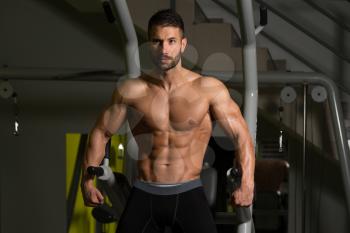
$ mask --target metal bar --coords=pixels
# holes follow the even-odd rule
[[[346,24],[345,24],[339,19],[326,10],[315,3],[314,1],[310,0],[304,0],[304,2],[305,2],[310,5],[310,6],[324,15],[333,21],[345,30],[349,32],[350,32],[350,27]]]
[[[295,50],[288,48],[288,45],[284,44],[274,37],[264,31],[262,31],[261,34],[262,35],[275,44],[287,52],[300,61],[314,71],[320,73],[322,73],[322,70],[320,69],[315,65],[311,63],[301,55],[295,52]]]
[[[88,135],[84,134],[82,135],[81,136],[78,151],[75,163],[72,180],[71,183],[67,200],[67,231],[68,233],[71,222],[73,216],[75,203],[76,201],[77,193],[79,189],[79,185],[81,173],[81,167],[82,167],[85,148],[88,137]]]
[[[256,46],[254,18],[252,0],[237,0],[239,20],[240,25],[241,37],[242,41],[243,71],[245,91],[244,98],[244,117],[247,123],[254,145],[255,147],[256,141],[256,129],[258,102],[258,90],[257,67]],[[237,227],[237,233],[248,233],[252,232],[252,227],[253,223],[252,219],[247,222],[239,224]],[[249,210],[252,214],[252,205]]]
[[[325,74],[319,67],[312,63],[311,63],[302,56],[298,54],[293,50],[289,48],[288,47],[287,45],[282,43],[277,39],[264,31],[262,31],[259,33],[275,44],[293,56],[311,69],[315,72],[319,73],[323,73]],[[239,17],[238,16],[237,12],[236,12],[220,1],[218,0],[213,0],[214,2],[222,8],[234,15],[235,17]],[[350,94],[350,90],[346,89],[346,87],[339,85],[337,85],[338,88],[343,91],[349,94]]]
[[[306,82],[309,84],[316,84],[324,86],[326,88],[328,95],[332,119],[332,123],[334,128],[336,138],[336,142],[339,155],[339,159],[345,194],[345,196],[348,212],[350,214],[350,194],[350,156],[343,116],[340,98],[338,89],[335,84],[334,81],[320,73],[304,72],[265,72],[263,73],[259,73],[259,84],[266,84],[302,84]],[[242,75],[237,73],[227,84],[237,84],[241,82],[243,78]],[[203,72],[203,75],[210,75],[218,77],[228,75],[223,72]]]
[[[339,58],[344,60],[350,63],[350,58],[345,55],[341,53],[343,51],[339,51],[327,43],[326,41],[322,40],[311,32],[302,26],[301,26],[295,22],[291,19],[287,17],[274,8],[270,3],[269,5],[266,1],[260,0],[254,0],[257,2],[264,5],[265,6],[272,12],[282,19],[302,32],[306,35],[314,40],[329,50],[335,55]]]
[[[125,49],[126,55],[126,65],[127,75],[131,78],[135,78],[140,76],[140,62],[138,46],[138,41],[134,25],[131,17],[129,11],[127,4],[125,0],[111,0],[117,13],[119,17],[120,22],[118,22],[121,26],[125,35],[126,41]]]
[[[307,133],[307,83],[304,83],[303,88],[303,146],[302,165],[302,214],[301,218],[302,226],[302,232],[305,233],[305,214],[306,208],[305,209],[306,200],[305,202],[306,188],[305,182],[306,180],[306,153]]]
[[[309,67],[316,72],[321,73],[322,73],[321,69],[307,61],[304,57],[299,55],[293,50],[288,48],[288,46],[282,43],[278,40],[269,34],[264,31],[262,31],[259,33],[281,48],[289,53],[297,59]],[[227,6],[223,3],[218,0],[212,0],[216,3],[221,7],[232,14],[236,17],[238,17],[238,14],[232,9]]]
[[[37,67],[33,68],[23,67],[16,67],[14,68],[0,68],[0,79],[14,80],[18,80],[57,81],[117,81],[125,72],[121,71],[111,70],[100,70],[86,69],[84,68],[80,69],[58,68],[51,68]]]
[[[258,85],[257,72],[256,49],[255,32],[252,2],[251,0],[237,0],[237,4],[239,5],[239,12],[240,24],[243,46],[243,55],[243,71],[245,90],[244,103],[244,116],[249,128],[250,133],[254,141],[255,146],[256,130],[257,109],[258,97]]]

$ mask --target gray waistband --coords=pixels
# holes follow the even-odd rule
[[[149,183],[144,181],[136,180],[133,186],[144,191],[150,193],[158,195],[172,195],[182,193],[198,187],[202,186],[201,180],[200,179],[196,179],[187,182],[168,185],[169,184],[165,184]]]

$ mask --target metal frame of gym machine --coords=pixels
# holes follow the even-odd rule
[[[244,109],[243,111],[245,120],[248,126],[255,148],[256,142],[256,131],[258,103],[258,89],[257,68],[255,30],[252,0],[237,0],[240,27],[242,44],[243,49],[242,50],[243,68],[244,86],[245,90],[244,95]],[[239,224],[237,227],[237,233],[246,233],[255,232],[252,217],[248,222]],[[252,205],[250,208],[252,214]]]

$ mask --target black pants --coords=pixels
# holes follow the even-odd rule
[[[163,233],[166,227],[171,228],[173,233],[217,233],[216,227],[202,186],[197,187],[184,191],[182,190],[178,193],[166,195],[163,189],[167,190],[167,187],[156,187],[156,189],[162,189],[162,194],[154,194],[157,192],[149,192],[134,186],[132,189],[125,209],[118,224],[117,233]]]

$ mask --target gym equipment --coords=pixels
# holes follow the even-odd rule
[[[107,182],[108,185],[113,185],[115,181],[115,179],[113,173],[113,172],[109,166],[110,154],[110,150],[111,140],[109,140],[105,148],[105,156],[103,160],[103,164],[101,166],[97,167],[95,167],[91,166],[87,168],[87,171],[89,175],[97,176],[99,180],[101,180]]]
[[[313,87],[313,88],[311,92],[312,99],[316,102],[320,103],[325,101],[327,98],[327,93],[326,89],[322,86],[317,86]]]
[[[233,193],[232,192],[240,187],[241,183],[242,174],[240,169],[233,167],[227,170],[227,185],[229,193]],[[236,212],[237,219],[239,223],[245,223],[251,220],[252,216],[252,215],[249,205],[248,207],[242,206],[237,206],[235,210]]]
[[[216,169],[212,167],[213,164],[215,160],[215,154],[207,153],[204,158],[202,171],[201,172],[200,177],[203,185],[204,191],[208,201],[210,207],[213,213],[215,213],[216,196],[217,188],[217,182],[218,178],[217,177],[217,173]]]
[[[76,159],[73,172],[71,185],[70,186],[68,195],[67,200],[67,223],[66,228],[67,226],[67,233],[69,230],[69,228],[71,224],[75,205],[78,191],[79,189],[79,185],[81,173],[81,169],[83,162],[85,147],[86,144],[88,139],[87,135],[83,134],[80,139],[77,156]]]
[[[286,103],[291,103],[295,100],[297,95],[296,96],[296,91],[294,90],[295,89],[289,86],[287,86],[283,88],[280,94],[281,99]]]
[[[106,204],[104,204],[94,208],[92,213],[96,220],[102,223],[107,223],[115,221],[119,219],[124,209],[131,187],[126,178],[123,174],[114,172],[112,170],[109,166],[111,140],[109,140],[106,146],[105,151],[105,156],[103,160],[102,165],[98,167],[91,166],[87,168],[88,175],[96,176],[98,180],[98,185],[100,189],[106,193],[108,197],[112,204],[111,207]]]
[[[113,208],[105,204],[99,205],[101,206],[96,207],[92,210],[92,214],[93,216],[98,222],[103,223],[110,223],[118,220],[118,219]]]
[[[265,5],[260,5],[260,22],[259,26],[255,29],[255,34],[256,36],[265,28],[263,27],[267,25],[268,18],[267,9],[267,7]]]

